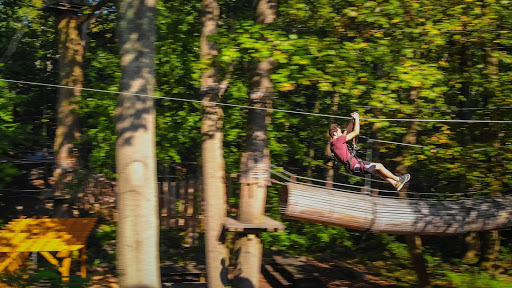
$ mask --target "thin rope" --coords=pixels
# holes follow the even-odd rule
[[[277,172],[278,171],[271,170],[271,173],[280,177],[284,179],[289,182],[294,182],[291,179]]]
[[[376,142],[380,142],[384,143],[400,145],[407,146],[417,147],[424,148],[430,148],[432,149],[436,147],[423,146],[421,145],[411,144],[404,143],[389,141],[381,140],[369,138],[365,136],[361,136],[361,134],[359,137],[363,138]],[[441,149],[440,147],[439,149]]]
[[[369,188],[366,186],[352,185],[350,184],[338,183],[330,181],[321,180],[319,179],[315,179],[301,176],[297,176],[295,177],[307,180],[320,182],[324,183],[328,183],[330,184],[344,186],[354,188],[359,188],[357,189],[364,188]]]
[[[451,150],[446,148],[441,148],[434,146],[426,146],[414,144],[410,144],[397,142],[389,141],[374,139],[364,136],[359,135],[360,138],[366,139],[370,141],[379,142],[398,145],[416,147],[429,149],[444,150]],[[512,144],[509,144],[505,145],[501,145],[496,147],[492,146],[483,148],[479,148],[465,151],[458,151],[456,152],[463,153],[468,153],[478,151],[482,151],[490,149],[504,148],[507,147],[512,146]]]
[[[22,194],[19,194],[15,195],[3,195],[3,197],[13,198],[30,197],[36,198],[40,198],[40,196],[36,195]]]
[[[362,193],[360,191],[356,191],[345,189],[331,187],[327,187],[319,185],[308,183],[303,182],[299,182],[295,181],[294,183],[298,183],[303,185],[315,187],[329,190],[333,190],[337,191],[350,193],[354,194],[358,194]]]
[[[352,117],[341,116],[307,112],[261,107],[224,103],[188,99],[173,97],[169,97],[135,93],[122,92],[106,90],[77,87],[53,84],[48,84],[35,82],[12,80],[0,78],[1,81],[23,84],[35,85],[59,88],[65,88],[82,90],[87,91],[107,93],[124,95],[128,95],[153,98],[158,99],[163,99],[179,101],[209,104],[233,107],[249,109],[272,111],[278,112],[298,114],[331,118],[348,119],[352,119]],[[413,122],[440,122],[463,123],[512,123],[512,120],[468,120],[446,119],[427,119],[395,118],[360,118],[360,120],[373,121],[390,121]]]
[[[397,196],[379,195],[377,196],[382,197],[402,199],[420,199],[443,200],[457,200],[455,199],[437,199],[431,197],[458,197],[458,199],[463,199],[468,198],[468,194],[469,196],[480,193],[477,191],[465,191],[461,193],[448,193],[436,194],[429,192],[404,191],[401,193],[414,196],[405,198]],[[367,189],[370,187],[362,186],[352,185],[334,182],[311,178],[295,175],[287,171],[280,167],[274,165],[270,165],[275,168],[279,168],[283,173],[288,174],[299,179],[304,179],[312,181],[327,183],[331,183],[342,186],[346,186],[356,188],[360,190],[363,189]],[[322,186],[314,184],[301,182],[292,180],[275,171],[271,168],[271,172],[287,180],[288,182],[297,183],[319,188],[352,193],[362,193],[359,191],[355,191],[344,189],[329,187]],[[381,192],[395,194],[398,192],[393,190],[378,189],[379,193]],[[427,198],[414,197],[415,196],[427,195],[432,196]],[[367,194],[370,192],[363,192]]]
[[[365,177],[358,176],[342,172],[339,173],[350,177],[360,178],[362,180],[367,180],[375,182],[388,183],[390,183],[384,180],[373,179],[373,178],[368,179]]]
[[[432,193],[422,192],[424,193],[417,192],[413,193],[408,191],[401,193],[410,194],[414,196],[412,197],[407,197],[407,198],[396,196],[380,195],[376,195],[366,191],[365,192],[348,190],[346,189],[342,189],[317,185],[309,183],[307,183],[294,181],[292,182],[297,183],[303,185],[330,190],[349,193],[354,194],[361,194],[368,195],[374,197],[386,198],[395,199],[410,200],[419,199],[435,201],[456,201],[459,199],[446,199],[426,198],[414,197],[416,195],[433,195]],[[457,196],[454,194],[444,194],[440,196]],[[386,191],[388,190],[379,190],[379,192]],[[367,188],[366,186],[361,188]],[[392,191],[395,193],[397,191]]]
[[[358,190],[370,188],[366,186],[353,185],[335,182],[322,180],[318,179],[305,177],[296,175],[294,175],[285,170],[281,168],[284,173],[288,174],[297,178],[313,181],[325,183],[331,183],[334,185],[345,186],[358,189],[360,189]],[[309,184],[310,185],[327,189],[331,189],[331,188],[308,183],[301,182],[292,180],[287,178],[283,176],[280,177],[282,177],[290,182],[305,184]],[[379,189],[379,191],[386,192],[396,193],[396,191],[387,190]],[[419,192],[407,191],[406,194],[422,194]],[[342,189],[336,189],[334,190],[347,191],[355,192],[359,193],[358,191],[354,191]],[[274,173],[277,175],[280,175],[273,170],[270,171]],[[430,193],[424,193],[427,194],[432,194]]]
[[[53,190],[50,188],[44,188],[42,189],[0,189],[0,191],[20,192],[41,192]]]
[[[485,110],[506,109],[512,109],[512,106],[506,106],[504,107],[484,107],[480,108],[474,107],[462,108],[464,107],[458,108],[459,107],[441,108],[411,108],[411,110],[417,110],[438,111],[444,111],[451,112],[449,111],[468,110]],[[364,108],[368,109],[373,108],[379,109],[398,110],[404,110],[401,108],[391,108],[383,106],[361,105],[354,105],[354,107]]]
[[[272,179],[271,181],[272,183],[276,183],[284,186],[287,184],[283,182],[282,182]]]

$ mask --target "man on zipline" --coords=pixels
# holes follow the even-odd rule
[[[350,152],[347,142],[358,137],[360,132],[359,115],[356,111],[351,114],[353,118],[351,123],[344,132],[341,129],[338,125],[332,124],[329,131],[329,134],[331,138],[331,150],[335,158],[340,162],[344,163],[349,171],[354,172],[359,172],[365,174],[377,174],[383,179],[387,181],[399,191],[410,178],[410,174],[406,174],[399,177],[393,174],[380,163],[375,163],[361,160],[355,156],[355,151]]]

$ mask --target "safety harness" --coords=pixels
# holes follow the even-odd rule
[[[349,158],[347,162],[342,161],[339,157],[335,152],[334,149],[333,143],[331,140],[330,147],[331,155],[334,160],[339,163],[344,165],[346,171],[352,174],[356,173],[360,173],[363,174],[364,172],[364,161],[356,157],[357,150],[359,150],[359,148],[355,142],[353,146],[346,144],[350,154]],[[355,158],[360,166],[360,171],[355,171],[351,169],[351,163],[354,158]]]

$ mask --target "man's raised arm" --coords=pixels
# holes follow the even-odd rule
[[[356,112],[354,112],[350,114],[353,117],[354,121],[354,130],[348,134],[347,133],[346,140],[347,141],[348,141],[359,135],[360,131],[359,114]]]

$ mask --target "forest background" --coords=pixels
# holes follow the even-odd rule
[[[157,6],[155,72],[156,142],[158,165],[174,167],[175,174],[199,175],[202,137],[200,131],[203,110],[200,101],[200,74],[213,65],[219,67],[219,78],[228,84],[222,97],[223,123],[223,147],[226,175],[239,173],[246,144],[250,85],[256,59],[273,58],[275,64],[271,78],[274,88],[267,132],[271,163],[295,174],[318,179],[327,179],[333,161],[326,152],[327,128],[332,123],[347,125],[347,115],[356,110],[362,118],[466,120],[461,122],[437,121],[363,121],[361,135],[386,142],[359,140],[363,151],[371,150],[373,161],[382,162],[393,171],[407,170],[414,177],[408,189],[444,200],[459,192],[474,197],[504,194],[511,191],[512,147],[512,124],[493,121],[512,121],[512,32],[512,8],[508,0],[494,1],[279,1],[276,21],[264,26],[255,20],[255,4],[250,1],[221,1],[218,33],[210,39],[218,46],[218,55],[209,60],[200,59],[201,1],[159,1]],[[22,171],[14,162],[53,148],[57,125],[56,119],[57,87],[0,81],[0,188],[3,192],[19,188],[18,178]],[[415,286],[414,270],[403,236],[376,235],[333,227],[283,220],[287,227],[286,232],[263,235],[264,248],[323,258],[333,254],[358,263],[396,263],[382,274],[405,286]],[[56,19],[35,8],[43,6],[43,1],[17,1],[1,0],[0,5],[0,75],[2,79],[38,83],[57,84],[59,78]],[[422,250],[433,279],[445,283],[473,283],[480,281],[501,287],[511,283],[512,245],[510,230],[501,230],[463,237],[424,237]],[[99,175],[115,181],[115,111],[117,94],[84,89],[77,105],[81,134],[75,145],[82,171],[73,184],[78,187],[88,179]],[[82,32],[85,50],[83,87],[119,92],[121,73],[117,32],[117,2],[106,3]],[[277,193],[280,185],[268,187],[267,214],[280,221]],[[339,165],[333,177],[336,182],[363,183],[356,178],[346,176]],[[227,200],[237,208],[239,190]],[[9,202],[5,196],[0,204],[8,210]],[[4,223],[15,216],[4,212]]]

